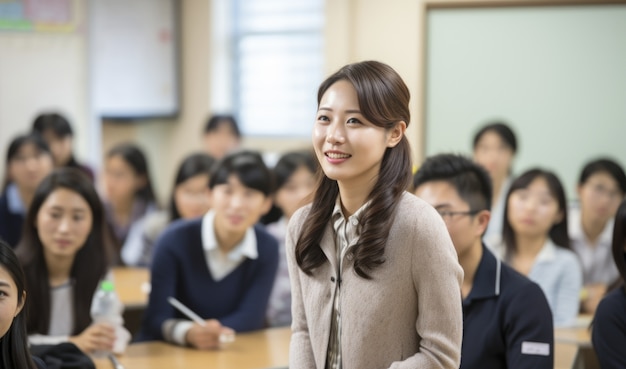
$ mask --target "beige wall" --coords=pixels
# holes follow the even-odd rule
[[[79,159],[90,159],[89,142],[95,132],[89,116],[87,48],[87,41],[84,2],[76,2],[74,21],[77,27],[70,32],[45,33],[33,32],[0,32],[0,157],[0,173],[4,174],[4,164],[7,146],[15,135],[29,131],[33,120],[39,112],[50,110],[61,111],[73,124],[76,139],[74,143],[76,153]]]
[[[92,146],[89,137],[102,135],[102,152],[121,141],[135,141],[147,152],[157,192],[162,200],[166,198],[171,186],[171,179],[180,160],[188,153],[201,147],[200,133],[204,122],[212,108],[211,85],[211,0],[181,0],[181,104],[179,116],[173,119],[156,120],[127,123],[102,122],[102,128],[89,124],[87,37],[81,32],[56,37],[25,35],[0,34],[0,50],[15,48],[22,38],[31,39],[28,51],[21,45],[10,65],[4,57],[0,59],[0,144],[5,146],[11,133],[25,127],[39,106],[34,101],[52,101],[63,99],[60,103],[73,119],[77,132],[77,151],[80,157],[87,157]],[[408,133],[417,159],[422,150],[417,117],[420,113],[421,95],[421,69],[419,52],[421,48],[421,2],[410,0],[389,0],[383,3],[370,0],[327,0],[325,41],[326,75],[347,63],[367,59],[375,59],[388,63],[403,76],[412,93],[411,105],[412,119]],[[244,141],[244,146],[267,152],[282,152],[309,144],[308,139],[275,139],[248,137]],[[47,63],[46,49],[65,57],[61,72]],[[41,81],[53,77],[55,83],[47,83],[45,90],[37,89]],[[39,100],[26,97],[32,87]],[[14,95],[14,88],[19,85],[22,92]],[[6,70],[19,70],[20,74],[9,74]],[[92,155],[96,165],[101,156]]]

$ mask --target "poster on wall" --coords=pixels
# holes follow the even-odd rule
[[[0,31],[48,32],[74,32],[78,26],[78,16],[80,13],[79,4],[79,0],[2,0],[0,3]]]

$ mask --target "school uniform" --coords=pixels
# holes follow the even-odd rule
[[[602,299],[597,308],[594,319],[592,333],[592,342],[600,364],[601,368],[626,368],[626,356],[623,349],[626,348],[626,292],[623,286],[609,293]]]
[[[538,254],[528,276],[530,280],[538,284],[542,289],[551,309],[555,328],[575,325],[579,310],[580,304],[579,300],[582,287],[582,270],[578,258],[574,252],[568,249],[556,246],[549,238]],[[506,253],[506,247],[501,243],[492,251],[502,260],[508,260]]]
[[[483,245],[483,254],[476,271],[472,288],[469,294],[463,301],[463,339],[460,369],[495,369],[506,368],[551,369],[553,365],[553,326],[550,308],[540,287],[499,260]]]
[[[266,230],[279,241],[279,260],[278,269],[272,292],[270,298],[267,311],[267,321],[270,326],[287,326],[291,324],[291,288],[287,264],[287,259],[285,245],[285,240],[287,229],[287,218],[281,217],[277,222],[271,223],[266,226]]]
[[[612,245],[613,219],[609,220],[604,229],[598,238],[596,244],[591,244],[588,239],[582,228],[581,214],[580,209],[572,207],[568,211],[568,230],[571,241],[572,250],[577,254],[580,260],[583,272],[583,284],[600,283],[607,285],[610,284],[616,280],[619,274],[614,262],[612,252]]]
[[[240,332],[256,330],[264,327],[266,309],[276,273],[278,262],[278,242],[259,225],[248,229],[243,240],[225,256],[218,248],[214,230],[214,211],[210,211],[201,218],[190,220],[180,220],[171,224],[157,240],[151,271],[151,281],[152,287],[140,334],[137,340],[163,340],[182,345],[186,345],[185,336],[194,323],[168,303],[167,298],[173,296],[204,319],[217,319],[222,325]]]
[[[19,194],[19,190],[15,184],[9,184],[0,199],[0,238],[9,244],[13,248],[15,248],[21,239],[22,230],[27,210]]]

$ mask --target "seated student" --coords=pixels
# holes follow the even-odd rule
[[[168,209],[150,214],[146,218],[144,228],[142,258],[137,265],[144,266],[149,266],[152,260],[153,248],[156,239],[171,222],[180,219],[191,219],[203,216],[210,209],[210,201],[208,185],[210,172],[216,160],[204,153],[191,154],[183,160],[179,167],[176,175]]]
[[[473,142],[473,160],[484,167],[490,175],[492,181],[493,187],[491,214],[489,225],[485,234],[484,238],[488,246],[499,241],[502,229],[504,214],[504,198],[508,190],[512,180],[512,166],[517,149],[517,139],[513,131],[506,123],[500,122],[493,122],[484,126],[475,134]]]
[[[47,145],[39,135],[21,135],[14,138],[9,145],[7,153],[5,181],[0,199],[0,237],[13,247],[19,243],[25,216],[34,194],[35,190],[44,177],[52,171],[53,167],[52,155]]]
[[[597,159],[586,164],[581,173],[577,189],[580,205],[570,207],[568,228],[573,250],[578,254],[583,270],[583,279],[584,289],[582,295],[582,311],[592,314],[600,300],[605,293],[607,285],[615,281],[618,275],[611,253],[611,234],[613,227],[613,218],[620,203],[626,193],[626,175],[621,167],[611,159]]]
[[[212,115],[204,127],[203,136],[203,142],[206,153],[218,160],[223,158],[228,153],[239,147],[241,139],[241,134],[237,123],[234,117],[230,115]]]
[[[107,222],[112,230],[118,251],[116,263],[122,262],[127,265],[138,265],[142,257],[143,243],[142,239],[144,222],[147,215],[158,210],[156,200],[151,182],[147,160],[142,150],[133,144],[127,143],[121,143],[109,150],[106,157],[104,177],[106,198],[104,203]]]
[[[517,368],[553,368],[553,326],[550,308],[540,287],[498,260],[481,241],[490,218],[491,192],[491,182],[487,173],[481,166],[462,156],[443,154],[428,158],[414,176],[414,193],[434,207],[443,217],[457,252],[464,274],[462,289],[463,305],[463,339],[460,369]]]
[[[210,176],[211,209],[203,218],[178,221],[167,228],[157,241],[151,271],[152,288],[138,340],[163,340],[181,345],[188,345],[200,349],[209,349],[217,347],[219,334],[249,331],[263,328],[266,309],[278,265],[278,242],[260,226],[255,226],[261,215],[268,211],[271,205],[272,181],[271,174],[258,153],[244,151],[230,154],[220,161]],[[177,299],[205,320],[205,326],[192,322],[167,302],[169,296]]]
[[[75,158],[72,147],[73,131],[69,122],[63,115],[56,113],[42,113],[34,120],[32,129],[34,133],[40,134],[49,146],[54,158],[55,167],[64,167],[64,166],[77,168],[84,172],[90,178],[94,181],[94,172],[87,166],[79,163]]]
[[[46,367],[42,361],[36,358],[31,358],[28,347],[25,316],[23,309],[26,297],[24,273],[11,247],[0,239],[0,292],[3,296],[0,308],[0,368],[7,368],[42,369]]]
[[[267,321],[270,326],[285,326],[291,324],[291,300],[290,283],[287,265],[285,242],[288,221],[298,208],[306,204],[305,199],[312,194],[315,188],[315,175],[317,168],[317,162],[311,151],[297,151],[284,154],[278,161],[273,170],[276,187],[274,198],[274,204],[282,215],[278,220],[267,225],[267,231],[279,241],[279,264],[278,271],[268,306]]]
[[[106,249],[105,234],[105,223],[103,207],[90,179],[77,168],[59,168],[43,180],[35,193],[26,219],[21,242],[16,251],[25,273],[28,296],[26,304],[28,334],[31,344],[54,344],[70,341],[87,354],[101,349],[110,350],[115,337],[113,328],[103,323],[92,324],[90,316],[91,301],[100,281],[107,274],[109,254]]]
[[[592,332],[592,342],[600,364],[601,368],[626,368],[626,355],[624,351],[626,344],[626,229],[626,201],[623,201],[616,213],[613,232],[612,251],[614,262],[619,272],[620,280],[618,286],[604,297],[598,306],[594,318]]]
[[[505,199],[505,217],[503,227],[502,242],[497,249],[498,255],[517,271],[534,281],[542,288],[552,311],[555,327],[571,326],[575,324],[579,309],[579,298],[582,285],[582,271],[576,254],[571,250],[567,229],[567,210],[565,193],[561,183],[554,173],[540,169],[530,169],[514,180]]]

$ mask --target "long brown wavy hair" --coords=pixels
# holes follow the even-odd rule
[[[387,148],[383,156],[377,181],[368,197],[370,204],[360,215],[359,222],[361,229],[359,240],[348,252],[354,261],[354,270],[362,278],[371,279],[370,272],[385,261],[384,257],[385,247],[396,209],[403,193],[411,184],[411,159],[410,144],[404,135],[396,146]],[[388,65],[375,61],[365,61],[347,65],[326,79],[319,87],[317,100],[319,104],[324,93],[336,82],[344,80],[352,84],[356,91],[360,110],[365,118],[377,126],[391,131],[402,120],[408,126],[410,119],[409,103],[410,97],[409,90],[399,75]],[[318,186],[314,196],[310,211],[304,223],[295,248],[295,254],[298,265],[306,274],[311,275],[314,269],[324,264],[327,260],[320,246],[321,240],[332,213],[339,190],[337,182],[325,176],[320,167],[318,171]]]

